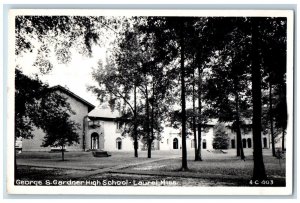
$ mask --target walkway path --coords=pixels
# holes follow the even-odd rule
[[[56,165],[33,163],[21,163],[17,165],[36,167],[41,168],[47,168],[64,169],[77,170],[77,171],[70,174],[69,173],[70,178],[74,178],[72,179],[87,177],[104,173],[114,172],[118,171],[121,173],[120,169],[125,169],[131,167],[147,164],[159,161],[180,158],[180,156],[176,155],[172,155],[174,156],[163,157],[165,158],[150,159],[138,162],[125,164],[120,164],[120,165],[97,169],[89,167],[81,166],[75,166],[77,167],[67,165],[61,166],[63,165]]]

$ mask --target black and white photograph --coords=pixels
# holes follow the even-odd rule
[[[9,14],[9,77],[8,94],[9,98],[8,139],[9,156],[7,184],[9,194],[170,194],[223,195],[228,193],[237,195],[290,195],[292,191],[293,143],[293,12],[286,10],[250,10],[220,11],[198,10],[45,10],[24,10],[12,9]]]

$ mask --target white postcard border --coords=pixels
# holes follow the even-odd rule
[[[293,54],[294,40],[294,18],[293,11],[289,10],[165,10],[143,9],[136,9],[132,10],[128,9],[55,9],[14,9],[9,11],[9,40],[8,44],[9,48],[8,71],[7,108],[8,108],[7,123],[7,191],[10,194],[82,194],[135,195],[291,195],[293,184],[293,137],[293,110],[293,88],[294,84],[293,79],[294,58]],[[16,15],[85,15],[90,16],[94,15],[109,16],[202,16],[216,17],[225,16],[236,16],[267,17],[271,16],[276,17],[287,17],[287,89],[288,121],[286,145],[286,187],[193,187],[134,187],[130,186],[118,187],[111,186],[107,187],[103,186],[99,187],[87,186],[18,186],[14,185],[14,135],[14,106],[14,72],[15,62],[14,58],[15,46],[15,24],[14,19]]]

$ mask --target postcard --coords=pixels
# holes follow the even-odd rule
[[[213,10],[89,9],[11,9],[9,13],[9,58],[8,71],[7,162],[7,193],[12,194],[52,194],[165,195],[291,195],[293,190],[293,81],[294,55],[293,51],[294,15],[291,10]]]

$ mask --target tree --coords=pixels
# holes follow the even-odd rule
[[[268,97],[264,104],[268,105],[269,109],[267,112],[266,117],[268,117],[268,123],[264,122],[269,130],[266,132],[271,134],[272,144],[272,153],[275,157],[275,146],[276,138],[281,132],[283,136],[286,128],[287,118],[286,95],[285,91],[286,87],[286,22],[286,18],[265,18],[261,23],[264,28],[261,31],[261,50],[263,59],[262,63],[264,67],[262,84],[263,88],[263,96]]]
[[[72,49],[77,51],[84,56],[92,56],[92,45],[98,43],[103,43],[101,36],[105,32],[110,35],[114,34],[114,30],[107,25],[109,24],[113,25],[117,23],[118,19],[110,19],[109,17],[85,16],[24,16],[20,15],[15,17],[15,26],[16,40],[15,53],[18,57],[25,53],[30,52],[37,48],[37,54],[34,66],[40,68],[41,72],[45,74],[52,70],[53,65],[50,59],[51,55],[49,54],[53,53],[59,63],[69,63],[72,58]]]
[[[159,112],[157,111],[166,105],[161,102],[167,85],[163,80],[165,76],[162,73],[162,68],[158,68],[158,66],[154,60],[151,47],[149,44],[151,39],[144,37],[138,33],[138,24],[143,23],[141,19],[131,19],[132,27],[124,29],[124,33],[120,33],[121,37],[116,44],[117,50],[104,69],[100,67],[98,72],[94,73],[94,77],[99,82],[99,87],[93,87],[93,91],[98,94],[102,98],[106,98],[108,100],[112,107],[118,102],[118,110],[123,105],[119,102],[122,101],[126,104],[133,113],[129,113],[127,110],[123,109],[126,122],[134,122],[133,134],[132,135],[135,141],[135,155],[137,158],[137,137],[142,137],[137,135],[138,124],[142,126],[145,132],[143,134],[147,141],[147,146],[150,146],[155,138],[154,133],[154,128],[159,132],[160,121],[154,121],[155,115]],[[151,147],[148,147],[148,158],[151,158]],[[133,105],[131,104],[132,100],[132,90],[134,92]],[[137,99],[140,103],[138,108],[137,106]],[[140,108],[145,107],[145,112]],[[143,116],[144,120],[138,118]],[[116,81],[112,84],[112,80]]]
[[[128,122],[136,120],[136,125],[140,125],[145,132],[138,136],[146,140],[148,151],[148,158],[151,158],[151,146],[154,139],[158,138],[162,129],[161,124],[167,111],[169,105],[172,101],[169,88],[173,82],[171,77],[173,77],[169,70],[164,67],[161,59],[153,45],[155,40],[153,35],[144,32],[143,28],[147,22],[147,18],[133,18],[128,20],[130,21],[130,26],[126,27],[120,35],[117,41],[114,56],[108,60],[108,65],[95,73],[94,76],[99,83],[99,87],[93,88],[98,95],[102,98],[106,97],[112,106],[116,103],[119,109],[123,105],[118,102],[123,101],[125,105],[129,106],[133,114],[126,110],[124,116],[128,117],[124,120]],[[134,104],[137,99],[139,102],[138,108],[133,108],[132,101],[132,92],[134,89]],[[138,109],[138,114],[133,113]],[[127,130],[131,130],[130,126]]]
[[[228,81],[222,80],[226,83],[223,87],[227,89],[228,92],[224,95],[228,94],[228,102],[225,103],[229,105],[226,110],[228,110],[223,119],[226,121],[233,122],[233,126],[235,131],[237,135],[237,155],[244,159],[244,155],[242,146],[241,141],[241,129],[242,123],[246,120],[251,118],[251,87],[250,83],[251,73],[249,68],[251,63],[250,57],[251,43],[252,43],[249,37],[249,32],[250,32],[247,19],[243,18],[232,18],[228,20],[231,22],[231,27],[232,31],[228,33],[226,45],[224,49],[220,53],[222,56],[221,63],[228,71],[226,75],[228,77]]]
[[[22,73],[17,67],[15,73],[15,138],[19,138],[19,137],[27,139],[27,138],[31,138],[34,136],[32,133],[34,129],[33,126],[40,126],[43,121],[39,119],[39,115],[37,111],[38,110],[39,102],[46,91],[47,87],[40,81],[36,78],[30,78]],[[48,99],[52,99],[51,97]]]
[[[229,143],[229,137],[227,133],[226,132],[224,124],[220,123],[218,123],[214,128],[214,133],[213,144],[213,148],[216,149],[228,149]]]
[[[125,68],[127,67],[117,68],[119,67],[114,60],[110,60],[105,66],[99,62],[98,69],[94,71],[93,75],[94,79],[98,82],[99,86],[93,86],[89,87],[89,90],[96,94],[99,100],[102,102],[108,101],[111,109],[113,110],[116,108],[121,111],[123,111],[123,115],[121,119],[122,120],[126,121],[132,131],[126,131],[133,137],[134,141],[134,156],[138,158],[138,136],[138,119],[137,94],[137,82],[134,76],[135,68],[129,69]],[[133,90],[133,102],[131,99],[131,94]],[[134,70],[131,72],[128,70]],[[133,126],[133,129],[130,127]]]
[[[66,113],[61,113],[57,115],[57,114],[53,116],[48,114],[48,115],[45,120],[47,121],[47,125],[43,127],[46,132],[46,136],[44,137],[42,146],[44,147],[53,146],[57,147],[61,147],[62,157],[63,162],[65,160],[64,157],[65,146],[67,145],[71,145],[77,143],[79,143],[79,134],[77,133],[78,127],[79,129],[79,124],[76,124],[74,121],[70,120],[70,116],[69,113],[65,112]]]
[[[186,127],[187,123],[186,110],[186,86],[185,81],[187,73],[185,63],[188,55],[187,46],[190,34],[189,30],[193,28],[194,20],[197,18],[179,17],[149,17],[147,23],[147,32],[152,34],[156,37],[153,44],[156,50],[157,55],[160,56],[163,65],[168,64],[177,64],[172,66],[172,72],[176,73],[177,72],[179,76],[180,86],[181,119],[182,139],[182,170],[184,171],[188,170],[187,162],[186,139],[187,128]]]
[[[71,108],[65,97],[59,94],[44,84],[37,78],[31,78],[25,75],[18,69],[16,69],[15,76],[15,122],[15,138],[21,137],[26,139],[30,139],[34,136],[33,132],[35,127],[40,128],[46,133],[44,146],[48,146],[55,145],[64,146],[66,144],[72,144],[79,141],[79,137],[77,133],[78,124],[70,120],[70,115],[74,113]],[[62,154],[63,152],[63,147],[62,148]]]
[[[251,70],[252,93],[253,107],[253,117],[252,121],[253,129],[253,142],[254,148],[253,153],[254,159],[253,180],[262,180],[266,179],[266,175],[265,168],[263,160],[262,148],[261,137],[262,128],[261,119],[262,108],[261,97],[262,99],[261,92],[261,67],[260,69],[261,58],[259,55],[260,36],[259,33],[260,26],[259,25],[259,20],[262,18],[251,18],[250,22],[251,22],[252,45],[251,54],[251,61],[252,59]]]
[[[210,91],[207,87],[207,81],[211,74],[211,66],[210,62],[213,57],[221,50],[227,49],[229,39],[229,35],[232,31],[233,24],[232,22],[232,18],[223,18],[219,17],[217,18],[211,17],[213,18],[198,18],[195,22],[192,30],[189,30],[189,33],[193,33],[190,38],[189,43],[189,54],[193,57],[195,62],[193,70],[197,72],[197,94],[198,106],[196,114],[197,119],[198,137],[198,146],[197,153],[195,159],[201,161],[201,134],[203,127],[209,118],[216,115],[211,114],[214,112],[213,106],[214,102],[207,100],[205,95]],[[215,66],[214,68],[218,69],[222,67]],[[218,79],[223,79],[222,77]]]

